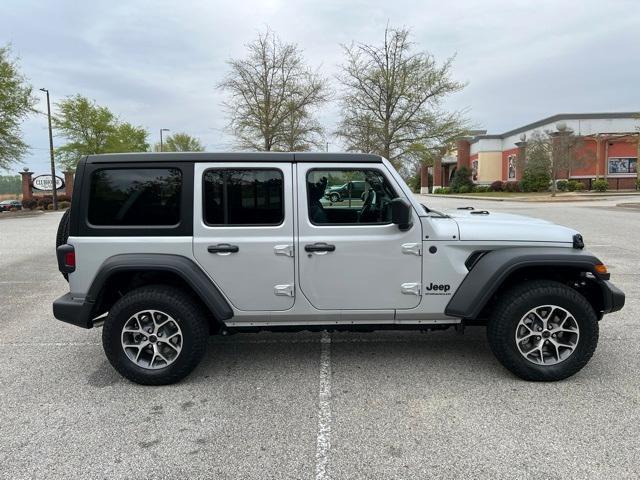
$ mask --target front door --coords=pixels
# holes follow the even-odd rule
[[[294,279],[294,230],[291,162],[268,166],[244,162],[226,163],[195,163],[194,241],[193,245],[195,258],[236,308],[247,311],[281,311],[293,307],[295,290]]]
[[[313,306],[320,309],[360,310],[410,309],[418,305],[421,298],[421,225],[414,212],[414,224],[408,231],[401,231],[397,225],[391,223],[391,200],[404,194],[383,164],[355,163],[353,168],[345,168],[343,164],[318,163],[297,163],[297,181],[299,232],[297,249],[299,253],[300,289]],[[363,197],[340,203],[331,203],[324,196],[324,192],[332,186],[346,184],[350,182],[364,182]]]

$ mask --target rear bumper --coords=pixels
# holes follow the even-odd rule
[[[93,327],[92,315],[93,303],[91,302],[87,302],[81,299],[74,299],[70,292],[56,299],[53,303],[53,313],[55,318],[61,321],[75,325],[84,328],[88,329]]]
[[[604,300],[604,308],[603,313],[609,313],[621,310],[625,303],[625,294],[618,288],[614,284],[609,281],[603,280],[601,284]]]

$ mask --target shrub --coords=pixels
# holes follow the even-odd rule
[[[22,202],[23,208],[26,209],[31,210],[35,209],[38,205],[38,204],[37,200],[33,199],[29,199],[31,200],[26,200]]]
[[[451,181],[450,187],[453,192],[459,192],[462,186],[467,186],[470,192],[473,187],[473,183],[471,179],[471,170],[465,166],[460,166],[456,171]]]
[[[444,187],[440,189],[442,190],[441,193],[444,194],[451,194],[452,192],[452,191],[451,187]]]
[[[582,184],[582,183],[576,180],[569,180],[567,183],[567,189],[572,192],[578,189]]]
[[[558,180],[556,183],[556,187],[558,191],[562,191],[563,192],[567,191],[568,187],[568,181],[566,180]]]
[[[411,190],[411,191],[415,193],[419,193],[420,191],[421,183],[421,179],[419,175],[413,175],[407,179],[407,184]]]
[[[46,206],[46,210],[53,210],[53,204],[51,203]]]
[[[636,190],[640,190],[640,180],[639,178],[636,182]]]
[[[608,188],[608,181],[603,179],[599,179],[592,182],[592,186],[593,190],[595,190],[599,192],[606,192]]]
[[[505,183],[504,184],[504,191],[509,192],[518,192],[522,191],[518,182],[507,182]]]
[[[491,191],[503,191],[504,189],[504,185],[502,181],[498,180],[493,182],[492,182],[488,189]]]
[[[463,184],[457,189],[457,193],[466,194],[464,193],[469,193],[471,192],[473,187],[465,184]]]
[[[488,185],[475,185],[472,191],[475,192],[480,193],[484,193],[490,191],[491,187]]]
[[[547,171],[539,169],[525,169],[522,179],[520,182],[520,188],[525,192],[534,192],[547,191],[550,183],[550,177]]]
[[[434,194],[442,194],[443,192],[443,188],[441,187],[436,187],[438,188],[434,188],[432,192]]]
[[[577,184],[575,186],[575,191],[582,191],[586,190],[586,189],[585,185],[581,182],[577,182]]]
[[[59,204],[58,205],[59,209],[66,209],[70,207],[70,202],[68,201],[61,201],[57,203]]]

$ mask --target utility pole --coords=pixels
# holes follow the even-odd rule
[[[160,131],[160,152],[164,151],[163,150],[163,132],[169,132],[170,130],[165,128],[161,128]]]
[[[47,105],[48,124],[49,136],[50,156],[50,160],[52,183],[52,192],[53,208],[56,212],[58,210],[57,187],[54,154],[52,132],[51,114],[50,105],[50,100],[49,91],[44,88],[39,89],[46,93]]]

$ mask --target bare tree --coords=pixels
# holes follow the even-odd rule
[[[551,154],[551,166],[550,170],[552,195],[554,196],[557,190],[556,183],[559,178],[569,178],[573,170],[582,167],[589,162],[594,160],[595,156],[593,152],[585,148],[584,137],[574,134],[574,132],[563,123],[557,124],[557,131],[550,131],[546,132],[547,140],[549,144],[548,148]]]
[[[410,150],[412,145],[419,143],[429,149],[447,143],[452,138],[463,135],[468,128],[461,112],[447,112],[442,107],[443,100],[449,95],[463,89],[466,84],[451,80],[452,58],[439,65],[429,52],[413,52],[413,44],[409,40],[410,31],[406,28],[398,29],[387,27],[384,33],[383,45],[354,44],[343,47],[346,57],[339,80],[343,86],[342,105],[342,119],[336,132],[343,140],[350,151],[367,151],[381,154],[393,162]]]
[[[256,40],[246,46],[248,54],[245,58],[229,60],[231,71],[218,86],[231,96],[225,106],[230,117],[229,128],[236,138],[238,147],[253,150],[266,151],[308,147],[315,144],[322,133],[321,127],[313,118],[313,110],[328,100],[328,90],[326,80],[317,73],[312,71],[305,65],[301,51],[296,44],[285,44],[272,32],[268,30],[265,34],[260,34]]]

